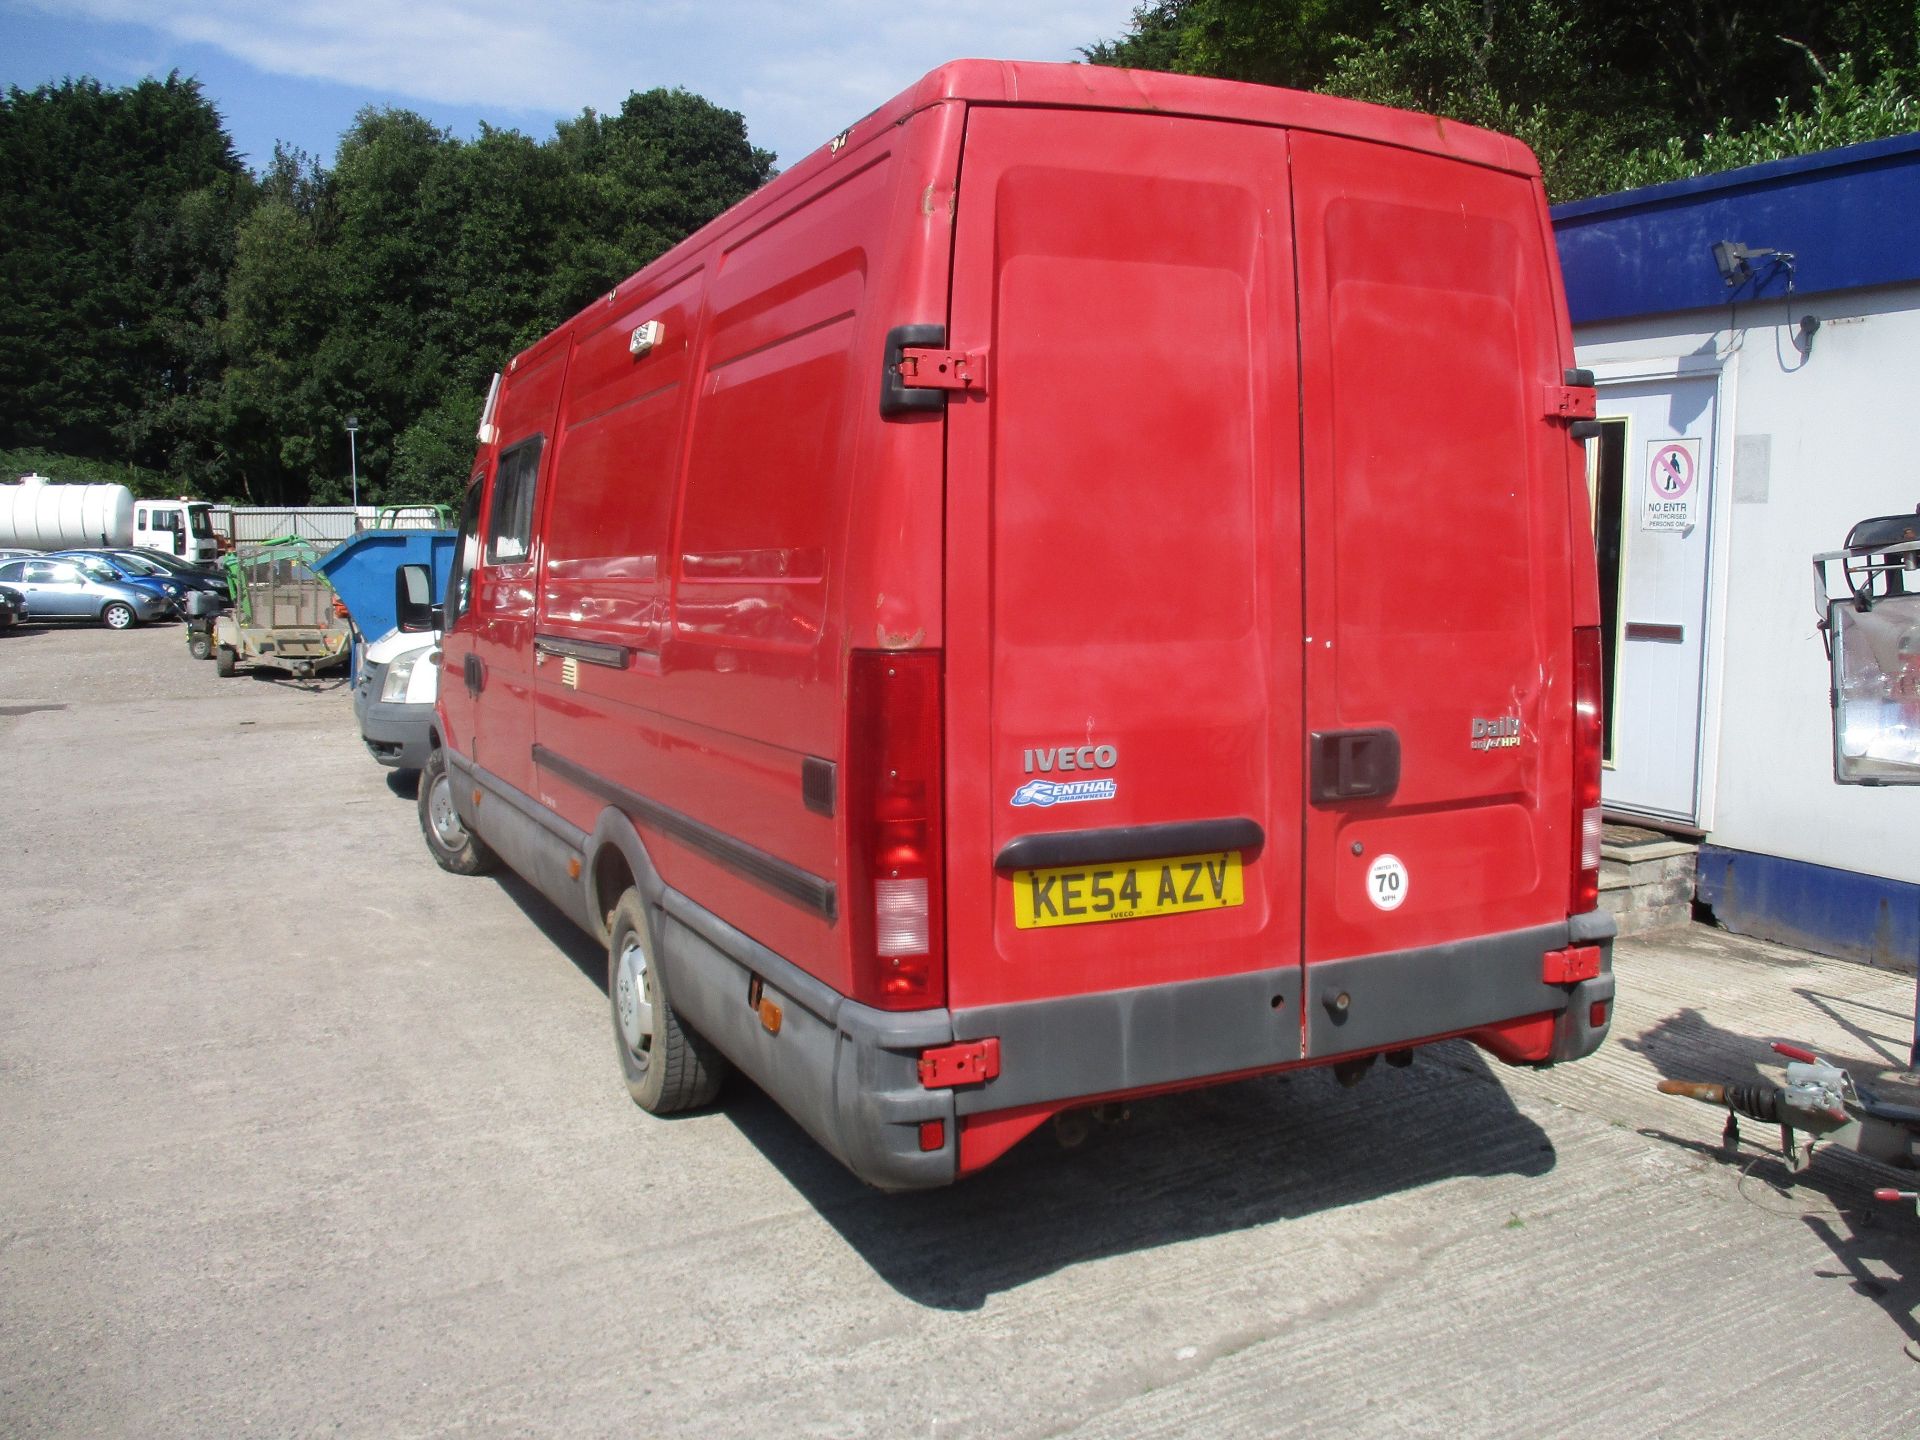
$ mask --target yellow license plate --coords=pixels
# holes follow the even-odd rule
[[[1239,906],[1244,902],[1241,853],[1236,851],[1107,864],[1016,871],[1013,876],[1016,926],[1025,929],[1111,921]]]

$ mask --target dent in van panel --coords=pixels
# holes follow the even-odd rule
[[[651,554],[551,560],[544,566],[541,612],[548,622],[565,622],[596,638],[617,638],[619,642],[643,649],[657,648],[657,629],[665,621],[666,599],[656,590],[657,557]]]
[[[698,553],[689,552],[682,555],[682,573],[690,578],[749,580],[819,579],[825,575],[826,553],[821,548],[759,547]]]

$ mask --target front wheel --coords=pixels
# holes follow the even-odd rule
[[[433,858],[444,871],[465,876],[478,876],[492,871],[498,864],[497,856],[481,838],[467,829],[454,804],[453,783],[444,748],[436,748],[431,751],[419,783],[416,804],[422,832]]]
[[[680,1021],[669,1000],[647,907],[637,891],[630,888],[622,895],[613,912],[609,950],[609,993],[616,1044],[628,1090],[635,1103],[650,1113],[662,1115],[702,1106],[712,1101],[727,1073],[727,1061],[708,1041]]]
[[[111,602],[104,607],[101,617],[103,623],[109,628],[115,630],[125,630],[134,626],[137,618],[131,606],[123,602]]]
[[[217,672],[221,677],[231,677],[237,672],[237,653],[233,647],[225,645],[219,645],[214,652]]]
[[[211,637],[206,631],[193,630],[188,633],[188,649],[193,658],[203,661],[212,657],[213,645]]]

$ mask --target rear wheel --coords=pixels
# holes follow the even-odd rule
[[[668,1114],[705,1105],[714,1098],[727,1072],[726,1060],[709,1042],[679,1020],[671,1005],[661,971],[649,911],[636,889],[627,889],[613,911],[609,952],[609,993],[615,1038],[627,1087],[634,1101],[652,1114]]]
[[[454,804],[452,779],[443,747],[431,751],[419,783],[416,802],[421,829],[431,854],[441,868],[451,873],[466,876],[484,875],[498,866],[497,857],[481,838],[467,829]]]
[[[211,658],[213,652],[212,637],[204,631],[193,630],[188,633],[188,648],[193,658],[200,660]]]
[[[123,602],[108,603],[103,609],[101,616],[102,622],[109,628],[116,630],[123,630],[133,627],[137,618],[131,606]]]
[[[218,673],[223,677],[231,677],[237,672],[237,654],[233,647],[219,644],[214,653]]]

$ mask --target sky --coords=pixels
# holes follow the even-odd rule
[[[367,104],[412,109],[464,138],[483,121],[545,139],[556,121],[588,109],[614,112],[630,91],[680,86],[745,116],[751,140],[789,166],[945,60],[967,57],[1077,60],[1079,47],[1122,35],[1138,0],[972,0],[961,6],[910,0],[363,0],[0,0],[0,85],[28,90],[83,74],[115,87],[176,71],[199,81],[248,165],[261,169],[279,140],[331,164],[339,137]]]

